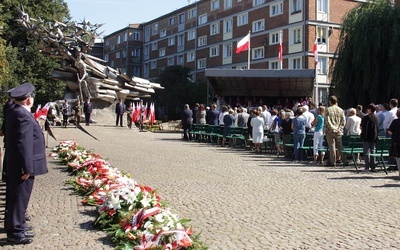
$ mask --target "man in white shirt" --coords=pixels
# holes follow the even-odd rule
[[[268,127],[270,116],[271,118],[271,114],[268,110],[268,107],[265,105],[264,104],[261,108],[261,116],[264,120],[264,128],[269,129],[269,125]]]
[[[397,115],[396,114],[397,112],[398,100],[394,98],[393,97],[390,101],[389,105],[390,107],[390,111],[387,112],[385,117],[383,126],[386,132],[387,130],[388,130],[393,120],[397,119]],[[386,133],[388,138],[389,137],[390,137],[387,133],[387,131]]]
[[[309,107],[306,105],[304,105],[303,108],[306,111],[302,114],[306,119],[307,123],[306,124],[306,128],[307,132],[311,130],[312,129],[312,125],[311,125],[314,119],[315,119],[314,115],[310,112],[309,111]]]
[[[346,136],[347,135],[360,135],[361,133],[361,127],[360,127],[362,119],[356,115],[356,109],[352,108],[348,110],[348,119],[347,117],[345,128],[344,128]]]

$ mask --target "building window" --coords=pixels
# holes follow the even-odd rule
[[[269,69],[279,69],[279,65],[278,61],[273,61],[269,62]]]
[[[168,38],[168,45],[171,46],[175,45],[175,37],[172,37]]]
[[[283,2],[281,2],[276,4],[270,5],[270,15],[271,17],[274,16],[278,15],[283,14]]]
[[[125,33],[124,36],[124,42],[128,41],[128,33]]]
[[[280,43],[279,42],[279,32],[273,32],[275,33],[270,33],[270,40],[269,44],[271,45]]]
[[[150,64],[146,63],[145,62],[143,70],[144,76],[148,76],[149,72],[149,65]]]
[[[328,5],[328,0],[318,0],[317,2],[318,8],[318,12],[327,13]]]
[[[120,35],[118,35],[117,38],[117,44],[120,44],[121,42]]]
[[[238,27],[241,26],[248,24],[248,13],[243,14],[239,15],[237,17],[237,25]]]
[[[318,74],[326,75],[327,73],[327,67],[328,69],[327,64],[328,66],[327,61],[328,61],[326,57],[319,57],[318,59],[317,70]]]
[[[184,56],[182,55],[178,55],[177,58],[177,65],[183,65],[184,63]]]
[[[169,57],[168,60],[167,65],[168,63],[168,67],[169,66],[175,65],[175,58],[173,57]]]
[[[179,13],[178,20],[178,24],[182,24],[185,23],[185,13],[181,13],[180,15]]]
[[[139,41],[140,41],[140,32],[133,32],[132,35],[132,40]]]
[[[225,10],[228,9],[232,8],[232,0],[224,0],[224,8]]]
[[[223,58],[228,58],[232,57],[232,44],[224,44],[223,47]]]
[[[252,49],[252,55],[253,59],[260,59],[264,58],[264,47],[260,47]]]
[[[197,15],[197,11],[194,7],[193,9],[188,10],[188,19],[195,18]]]
[[[155,42],[151,44],[151,48],[153,52],[154,51],[158,49],[157,42]]]
[[[165,56],[166,52],[166,51],[165,47],[161,48],[159,50],[159,57],[161,57]]]
[[[113,60],[110,62],[110,66],[112,67],[115,67],[115,64]]]
[[[220,23],[218,22],[216,23],[214,23],[210,25],[210,35],[214,35],[219,34],[219,25]]]
[[[292,32],[292,46],[293,44],[297,44],[301,43],[302,39],[301,34],[301,28],[296,28],[291,30]]]
[[[225,33],[229,33],[232,32],[233,24],[233,20],[231,19],[226,19],[228,20],[224,20],[224,28],[223,32]]]
[[[203,59],[199,59],[198,62],[198,67],[196,68],[201,69],[205,69],[206,67],[206,60],[204,57]]]
[[[263,4],[265,1],[266,0],[253,0],[253,6],[255,6]]]
[[[144,56],[149,56],[150,52],[150,46],[149,45],[145,45],[144,48]]]
[[[252,29],[253,33],[256,32],[263,31],[265,28],[265,21],[263,18],[262,20],[258,20],[253,22],[252,25]]]
[[[317,39],[319,40],[317,40],[319,44],[325,44],[327,42],[328,34],[328,28],[326,27],[317,27]]]
[[[126,51],[124,49],[122,52],[122,58],[126,58]]]
[[[294,13],[302,12],[301,11],[302,5],[302,1],[300,0],[290,0],[290,6],[292,15]]]
[[[188,41],[193,40],[196,38],[196,31],[195,30],[191,30],[186,33],[188,33],[187,38]]]
[[[158,23],[154,23],[152,26],[152,35],[154,35],[158,34]]]
[[[180,34],[179,36],[178,34],[178,46],[184,46],[185,36],[184,34]]]
[[[195,61],[195,53],[193,50],[192,52],[188,52],[187,55],[187,62],[191,62]]]
[[[207,23],[207,14],[202,14],[204,15],[199,16],[199,25],[201,25]]]
[[[169,17],[168,25],[171,26],[175,24],[175,16],[170,18]]]
[[[292,58],[294,59],[290,59],[290,69],[301,69],[301,58]]]
[[[164,29],[160,31],[160,38],[167,36],[166,35],[166,29]]]
[[[109,54],[105,54],[104,57],[104,59],[107,63],[109,60]]]
[[[211,1],[211,11],[213,11],[219,9],[219,0],[215,0]]]
[[[120,57],[120,52],[116,52],[116,59],[119,59]]]
[[[134,49],[131,51],[131,54],[132,58],[140,58],[140,49],[136,49],[138,48]]]
[[[109,46],[110,45],[110,41],[108,40],[106,40],[105,43],[106,46]]]
[[[198,45],[199,47],[207,45],[207,36],[201,36],[203,37],[199,37],[198,40]]]
[[[219,46],[212,46],[214,47],[210,47],[210,57],[220,56],[219,55]]]
[[[150,65],[151,69],[156,69],[157,67],[157,61],[153,61],[152,63],[151,61],[151,67]]]

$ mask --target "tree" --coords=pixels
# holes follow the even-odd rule
[[[19,16],[18,8],[23,7],[25,12],[29,14],[31,18],[40,18],[44,21],[55,20],[67,20],[69,13],[67,4],[60,0],[53,0],[49,1],[43,0],[3,0],[3,9],[8,11],[0,11],[0,21],[4,22],[1,38],[5,40],[5,53],[9,67],[6,80],[0,82],[5,90],[25,81],[28,81],[35,85],[37,94],[35,101],[37,103],[45,103],[50,100],[61,99],[65,88],[65,83],[51,78],[51,69],[59,67],[59,64],[54,60],[41,54],[37,41],[27,36],[25,31],[16,20]],[[1,59],[1,43],[0,41],[0,61]]]
[[[391,98],[400,95],[400,26],[400,7],[392,5],[390,0],[378,0],[361,4],[349,12],[345,18],[342,27],[338,46],[335,53],[336,60],[333,60],[331,67],[332,84],[334,88],[332,92],[340,97],[341,105],[348,107],[358,105],[356,104],[381,103],[387,102]]]
[[[169,119],[179,119],[184,104],[189,104],[192,108],[195,103],[206,103],[206,84],[203,82],[193,82],[192,78],[190,73],[191,69],[186,67],[178,66],[169,66],[162,72],[156,82],[160,83],[166,89],[157,91],[154,96],[156,99],[159,107],[163,107]]]

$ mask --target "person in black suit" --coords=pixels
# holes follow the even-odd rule
[[[119,101],[116,105],[115,111],[116,115],[116,125],[117,127],[119,123],[122,128],[123,124],[123,116],[125,112],[125,106],[122,102],[122,99],[119,99]]]
[[[211,125],[219,125],[219,112],[220,111],[216,110],[217,106],[216,104],[212,104],[209,112],[208,113],[208,124]]]
[[[90,98],[88,97],[86,102],[84,104],[84,110],[86,126],[89,126],[90,125],[91,115],[93,109],[93,105],[91,101],[90,103]]]
[[[191,140],[191,136],[189,133],[189,129],[190,131],[193,121],[193,113],[190,109],[188,104],[184,104],[184,109],[182,113],[182,121],[183,135],[183,139],[186,140]]]
[[[30,110],[34,102],[34,93],[35,87],[29,83],[23,83],[15,88],[11,93],[11,97],[14,98],[15,106],[7,112],[6,135],[6,150],[14,154],[7,154],[6,165],[7,176],[6,187],[6,195],[7,211],[5,220],[7,236],[7,241],[13,244],[27,244],[32,243],[32,238],[35,234],[31,232],[32,228],[26,224],[26,212],[34,182],[35,176],[45,174],[48,172],[46,161],[45,144],[44,136],[39,124],[34,118]]]

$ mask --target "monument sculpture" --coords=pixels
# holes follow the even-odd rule
[[[92,24],[88,21],[84,20],[79,23],[70,21],[66,22],[55,21],[51,22],[46,22],[41,19],[30,18],[23,8],[19,9],[20,16],[17,20],[26,30],[32,36],[39,41],[41,52],[60,61],[60,68],[53,70],[52,77],[66,82],[68,87],[81,101],[87,97],[96,100],[100,100],[111,103],[117,98],[132,100],[136,98],[144,98],[148,97],[158,89],[164,89],[161,85],[142,78],[129,76],[117,69],[113,69],[106,64],[107,62],[99,58],[89,55],[90,50],[99,34],[96,33],[97,29],[101,27],[101,24]]]

